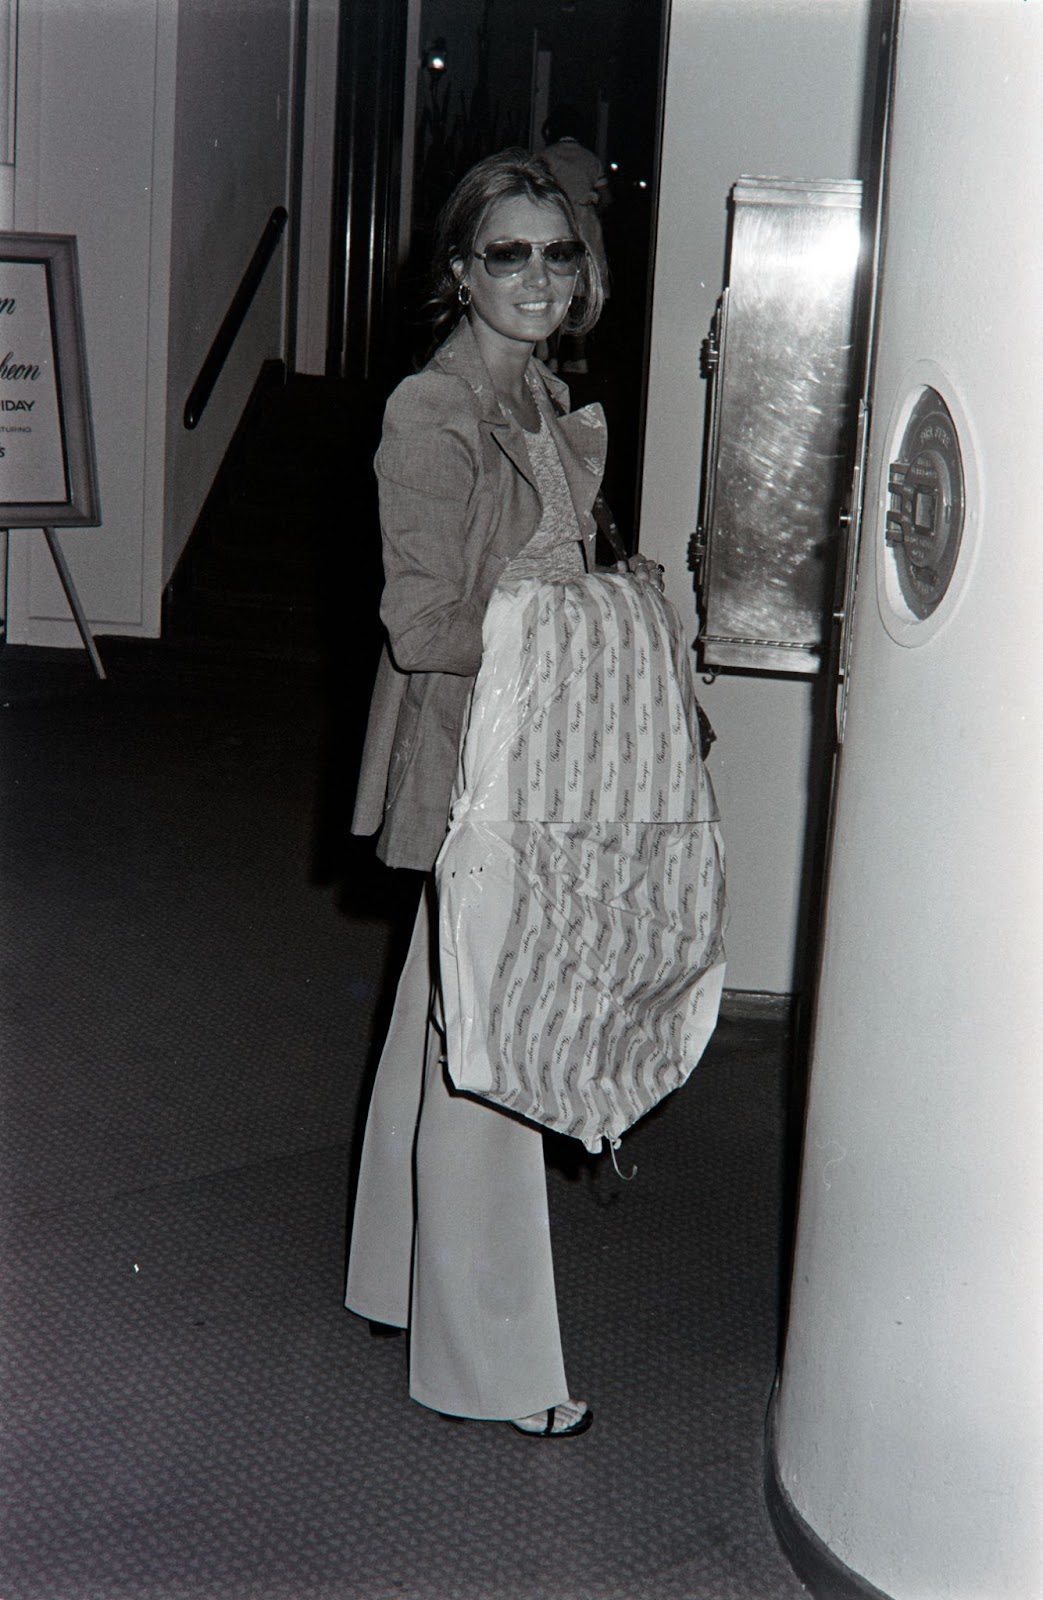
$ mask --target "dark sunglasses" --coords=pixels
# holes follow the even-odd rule
[[[482,260],[489,275],[495,278],[510,277],[522,271],[528,264],[534,251],[540,256],[548,271],[558,275],[570,275],[578,270],[587,249],[581,240],[564,238],[538,245],[526,240],[509,240],[490,243],[484,252],[472,252],[478,260]]]

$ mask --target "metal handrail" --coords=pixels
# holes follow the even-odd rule
[[[273,209],[254,252],[186,401],[183,416],[184,428],[194,429],[200,420],[274,252],[288,220],[286,207],[279,206]]]

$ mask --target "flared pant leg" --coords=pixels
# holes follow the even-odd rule
[[[410,1328],[410,1393],[419,1402],[448,1414],[493,1419],[523,1416],[567,1400],[553,1273],[542,1138],[538,1129],[454,1090],[445,1070],[442,1035],[431,1022],[431,890],[421,905],[374,1088],[364,1145],[349,1264],[347,1304],[361,1315]],[[407,1215],[412,1253],[412,1293],[402,1305],[409,1271],[404,1265]],[[403,1154],[415,1131],[413,1166]]]
[[[439,1042],[430,1025],[434,980],[431,931],[433,892],[425,886],[401,975],[368,1109],[350,1241],[346,1297],[347,1307],[368,1319],[404,1328],[409,1325],[415,1213],[413,1162],[428,1051],[438,1054]]]

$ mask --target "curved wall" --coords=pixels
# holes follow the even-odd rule
[[[1043,65],[1043,12],[1018,0],[903,0],[891,147],[887,229],[845,746],[842,753],[809,1104],[791,1310],[778,1409],[774,1469],[796,1512],[843,1567],[898,1600],[1037,1600],[1043,1592],[1043,1091],[1043,647],[1041,643],[1043,438],[1043,151],[1039,115]],[[887,463],[900,453],[891,423],[925,382],[939,389],[955,417],[967,469],[967,526],[952,588],[928,622],[910,623],[888,599]]]

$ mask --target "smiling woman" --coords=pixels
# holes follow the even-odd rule
[[[452,264],[478,346],[502,402],[533,432],[539,426],[535,403],[526,385],[525,374],[535,342],[548,338],[562,323],[571,302],[582,262],[582,250],[552,269],[544,248],[570,255],[575,241],[568,236],[568,220],[560,206],[523,195],[499,201],[490,208],[469,258],[453,257]],[[508,274],[501,272],[501,266],[517,260],[518,265]],[[508,248],[497,254],[501,241]]]
[[[483,623],[489,599],[522,555],[546,578],[581,578],[593,564],[594,505],[604,466],[605,428],[600,406],[570,415],[568,390],[533,358],[534,346],[568,319],[592,323],[602,304],[597,269],[579,247],[572,207],[541,161],[517,150],[482,161],[462,179],[439,219],[433,264],[440,345],[424,371],[402,383],[389,400],[377,463],[386,582],[380,610],[388,636],[374,694],[353,826],[358,833],[381,832],[377,852],[389,865],[424,870],[429,876],[370,1104],[352,1232],[346,1303],[372,1323],[410,1329],[410,1390],[416,1400],[450,1415],[512,1421],[523,1433],[572,1438],[591,1425],[587,1404],[571,1399],[564,1371],[551,1257],[540,1130],[454,1089],[446,1070],[444,1036],[432,1004],[436,985],[432,867],[445,837],[463,724],[483,650]]]
[[[535,585],[556,610],[593,569],[594,507],[604,468],[607,435],[600,404],[570,413],[569,390],[534,357],[534,346],[563,325],[591,327],[603,302],[597,266],[580,244],[571,205],[543,162],[522,151],[507,151],[481,162],[464,177],[438,221],[434,264],[436,305],[443,341],[423,371],[401,383],[388,402],[377,460],[385,581],[380,613],[388,634],[371,707],[353,828],[380,835],[378,853],[389,865],[423,870],[428,879],[369,1107],[352,1230],[346,1304],[372,1323],[410,1329],[410,1394],[447,1415],[509,1421],[527,1435],[571,1438],[590,1427],[591,1410],[571,1397],[565,1377],[551,1259],[542,1140],[539,1127],[455,1088],[462,1062],[448,1061],[432,923],[437,911],[432,869],[445,840],[464,723],[481,716],[471,690],[483,661],[483,629],[494,594],[510,609]],[[446,948],[446,903],[442,908],[442,959],[468,963],[466,942]],[[481,907],[469,916],[468,937],[485,936]]]
[[[568,223],[558,206],[521,196],[494,204],[481,227],[470,262],[455,257],[451,265],[460,282],[478,290],[478,303],[528,305],[533,304],[543,313],[551,313],[556,326],[568,309],[585,251],[579,239],[561,235]]]

